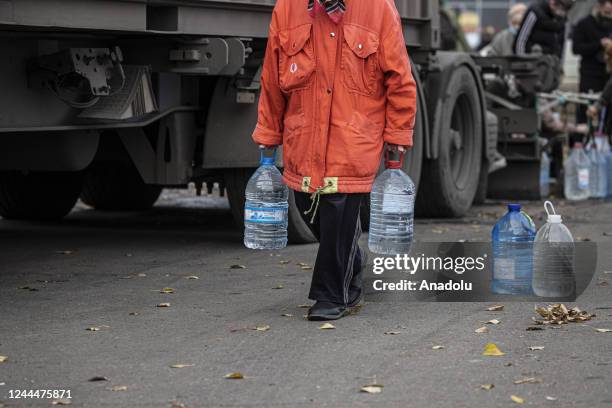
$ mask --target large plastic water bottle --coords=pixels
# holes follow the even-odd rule
[[[275,165],[276,157],[276,148],[272,157],[266,157],[262,148],[260,166],[250,179],[246,189],[245,214],[245,224],[244,243],[247,248],[272,250],[284,248],[287,244],[288,206],[288,187],[283,183],[281,174]]]
[[[584,151],[583,144],[581,143],[575,143],[574,147],[564,166],[564,189],[565,197],[569,200],[576,201],[588,199],[590,195],[589,176],[591,164],[589,159]]]
[[[603,137],[603,144],[602,151],[606,158],[607,176],[607,197],[612,197],[612,154],[611,147],[609,142],[608,137]]]
[[[536,233],[535,225],[529,216],[521,210],[521,204],[508,204],[508,213],[498,220],[492,231],[493,249],[493,274],[491,286],[491,292],[501,294],[527,295],[532,293],[532,257],[533,243]]]
[[[389,160],[389,150],[386,150],[385,171],[377,177],[372,188],[371,197],[370,227],[368,245],[370,250],[374,253],[392,255],[409,253],[413,239],[414,206],[416,193],[414,184],[408,175],[401,170],[403,159],[403,152],[399,153],[399,160]]]
[[[562,222],[561,216],[556,214],[552,202],[546,201],[545,206],[548,217],[547,223],[538,231],[534,245],[534,257],[533,290],[536,295],[542,297],[569,297],[575,295],[576,287],[574,268],[574,240],[570,231]]]
[[[543,199],[550,195],[550,170],[551,162],[549,157],[547,153],[543,150],[541,158],[540,179],[540,195]]]
[[[590,197],[597,198],[605,198],[607,194],[607,165],[606,160],[599,147],[600,142],[597,140],[601,137],[596,135],[596,141],[589,143],[588,154],[591,165],[589,171],[589,181]]]

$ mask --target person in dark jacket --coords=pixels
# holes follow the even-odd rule
[[[598,4],[593,14],[587,16],[578,22],[573,31],[573,52],[581,57],[580,68],[580,80],[579,89],[581,93],[598,93],[602,91],[608,80],[609,76],[604,58],[605,49],[612,43],[612,0],[598,0]],[[586,111],[584,108],[577,111],[577,123],[582,123],[586,122]]]
[[[538,46],[542,54],[551,55],[555,55],[561,60],[563,59],[565,39],[565,29],[567,18],[567,14],[576,1],[574,0],[537,0],[529,6],[514,42],[514,53],[517,55],[526,55],[535,51]]]

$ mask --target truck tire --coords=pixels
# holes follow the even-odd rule
[[[151,209],[163,190],[161,186],[148,185],[144,183],[136,168],[130,163],[123,161],[104,161],[92,164],[86,171],[84,184],[81,199],[84,203],[98,210],[107,211],[139,211]]]
[[[247,184],[255,169],[247,168],[240,168],[226,171],[224,176],[226,188],[231,210],[236,224],[239,228],[243,226],[244,216],[245,192]],[[305,244],[317,242],[317,240],[310,230],[308,226],[299,213],[294,198],[294,192],[290,188],[289,193],[288,234],[288,239],[290,244]]]
[[[446,89],[438,96],[442,99],[434,117],[432,130],[439,133],[435,137],[438,141],[438,150],[437,159],[425,161],[423,168],[423,177],[417,197],[417,215],[428,217],[459,217],[464,215],[472,205],[479,184],[482,158],[483,139],[482,118],[483,110],[479,88],[473,73],[466,65],[460,65],[449,72]]]
[[[68,214],[74,206],[82,190],[82,174],[75,172],[35,172],[25,173],[14,171],[1,171],[0,176],[0,216],[7,219],[56,220],[62,218]]]

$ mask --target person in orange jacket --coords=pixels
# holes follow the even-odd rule
[[[366,264],[365,253],[359,247],[361,202],[370,191],[379,167],[384,145],[402,150],[411,146],[415,120],[417,92],[405,44],[400,17],[393,0],[278,0],[272,15],[262,74],[257,124],[252,136],[255,142],[266,147],[283,145],[284,181],[295,192],[295,202],[320,243],[314,269],[309,298],[316,301],[309,311],[308,320],[331,320],[343,317],[362,300],[362,276]]]

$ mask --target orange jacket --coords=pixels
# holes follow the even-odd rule
[[[284,181],[291,189],[306,192],[336,193],[369,193],[379,166],[384,142],[411,147],[416,108],[416,85],[412,75],[399,15],[393,0],[346,0],[347,10],[339,24],[335,24],[321,9],[313,18],[307,13],[307,0],[278,0],[273,12],[262,75],[257,127],[252,135],[256,143],[266,145],[283,145]]]

